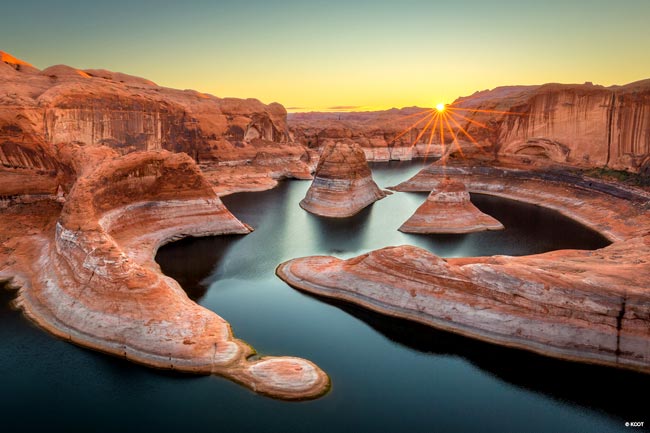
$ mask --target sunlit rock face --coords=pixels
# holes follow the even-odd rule
[[[463,183],[449,179],[442,179],[438,185],[429,195],[426,200],[416,211],[398,230],[409,233],[469,233],[490,230],[500,230],[504,228],[502,224],[494,218],[483,213],[471,203],[469,194]]]
[[[194,161],[187,154],[164,151],[145,151],[119,156],[114,151],[102,152],[79,148],[71,166],[75,167],[75,181],[63,205],[51,200],[43,200],[27,205],[22,212],[20,203],[0,215],[3,231],[0,235],[0,281],[9,280],[20,289],[15,304],[33,321],[51,333],[74,343],[153,367],[205,374],[219,374],[251,388],[257,392],[284,399],[314,398],[326,392],[329,386],[328,376],[312,362],[295,357],[268,357],[256,360],[248,360],[255,352],[249,345],[234,337],[228,323],[216,314],[192,302],[176,281],[163,275],[153,258],[158,246],[181,237],[249,233],[252,229],[233,216],[223,204]],[[37,216],[30,209],[44,213]]]
[[[239,167],[239,175],[275,178],[288,177],[308,178],[313,168],[309,154],[303,146],[291,142],[286,120],[286,110],[278,103],[266,105],[255,99],[220,98],[190,90],[179,90],[161,87],[146,79],[103,70],[80,70],[63,65],[52,66],[42,71],[3,52],[0,65],[0,157],[4,161],[17,154],[15,148],[38,149],[37,153],[54,154],[53,146],[60,143],[89,147],[106,146],[121,154],[146,150],[168,150],[174,152],[184,152],[208,169],[219,167]],[[210,176],[210,180],[219,183],[215,176]]]
[[[43,71],[0,51],[0,281],[20,289],[14,304],[31,320],[49,332],[68,341],[152,367],[223,376],[263,394],[284,399],[315,398],[329,389],[329,377],[311,361],[292,357],[268,357],[250,359],[255,350],[234,336],[227,321],[190,300],[176,281],[161,274],[153,256],[160,245],[182,237],[249,233],[253,229],[233,216],[215,193],[272,187],[276,179],[285,176],[310,177],[311,163],[305,148],[288,141],[284,107],[278,104],[265,105],[256,100],[221,99],[196,92],[165,89],[145,79],[99,70],[79,70],[59,64]]]
[[[347,217],[355,214],[386,195],[374,182],[363,151],[358,145],[345,143],[328,144],[322,151],[313,182],[305,197],[300,203],[301,208],[315,214],[330,217]]]
[[[417,107],[365,113],[295,113],[289,115],[289,125],[295,139],[312,148],[320,148],[332,141],[355,142],[363,148],[369,160],[408,159],[421,156],[438,157],[448,152],[455,153],[460,157],[492,158],[498,160],[518,159],[533,165],[564,164],[586,168],[601,167],[645,173],[650,170],[650,79],[622,86],[603,87],[591,84],[547,84],[539,86],[509,86],[483,91],[455,100],[447,111],[449,122],[427,124],[427,120],[419,121],[426,113],[426,109]]]
[[[513,156],[533,162],[552,162],[584,167],[607,167],[635,172],[642,172],[647,169],[650,152],[650,79],[622,86],[603,87],[590,84],[576,85],[546,84],[542,86],[497,88],[457,100],[453,105],[468,109],[508,111],[515,115],[494,114],[481,112],[467,114],[472,120],[488,125],[490,129],[471,124],[467,125],[468,130],[481,142],[492,147],[498,157]]]

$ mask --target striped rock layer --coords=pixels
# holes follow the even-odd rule
[[[454,233],[459,234],[477,232],[489,230],[501,230],[505,227],[494,218],[482,212],[471,203],[469,194],[463,183],[446,179],[441,182],[436,189],[431,192],[425,201],[416,211],[398,230],[409,233]]]
[[[443,173],[465,183],[472,192],[489,193],[548,206],[598,231],[612,241],[611,245],[595,251],[563,250],[536,255],[517,257],[501,256],[443,259],[425,250],[410,246],[388,247],[347,260],[324,256],[299,258],[280,264],[277,275],[293,287],[315,294],[344,300],[387,315],[409,319],[434,327],[502,345],[519,348],[558,358],[606,365],[650,373],[650,196],[647,192],[591,179],[492,167],[442,167],[434,165],[395,188],[399,190],[432,190],[440,182]]]
[[[217,374],[242,384],[257,392],[283,399],[307,399],[322,395],[329,388],[329,379],[321,369],[307,360],[291,357],[264,357],[254,360],[249,359],[256,352],[248,344],[234,337],[228,322],[213,312],[192,302],[176,281],[163,275],[153,258],[159,246],[180,237],[248,233],[253,229],[238,220],[227,210],[190,157],[165,151],[148,151],[98,161],[82,170],[58,216],[47,223],[40,234],[27,233],[17,243],[5,242],[3,246],[12,252],[9,260],[0,253],[0,280],[11,279],[12,285],[21,287],[15,303],[32,321],[51,333],[68,341],[152,367],[204,374]]]
[[[358,145],[340,142],[327,145],[322,151],[312,184],[305,197],[300,203],[301,207],[311,213],[322,216],[343,218],[355,215],[369,205],[387,195],[374,182],[363,151]]]

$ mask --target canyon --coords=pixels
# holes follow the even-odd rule
[[[290,139],[284,107],[276,103],[266,105],[254,99],[219,98],[191,90],[178,90],[161,87],[146,79],[103,70],[81,70],[62,65],[52,66],[41,71],[3,52],[0,64],[0,140],[2,147],[0,158],[3,181],[0,187],[0,196],[17,196],[23,187],[31,195],[50,194],[61,185],[64,190],[69,189],[71,168],[61,165],[61,153],[67,152],[69,144],[84,147],[108,147],[120,154],[146,150],[166,150],[186,153],[192,157],[219,193],[273,187],[278,179],[289,177],[310,179],[315,163],[306,149]]]
[[[447,152],[481,156],[484,151],[496,161],[514,159],[532,166],[551,163],[583,168],[605,167],[650,175],[650,79],[624,85],[607,87],[590,84],[548,84],[537,86],[507,86],[478,92],[469,96],[459,98],[449,105],[458,124],[444,130],[442,141],[439,133],[433,134],[429,145],[429,133],[423,133],[425,122],[416,125],[419,113],[423,115],[433,110],[415,107],[374,112],[334,113],[289,113],[289,127],[296,140],[308,147],[317,149],[332,141],[355,142],[363,148],[369,160],[402,160],[425,156],[438,157]],[[460,150],[450,144],[456,139]],[[464,129],[472,138],[467,137],[459,128]]]
[[[21,237],[13,236],[5,240],[0,258],[0,278],[7,279],[19,290],[14,305],[36,324],[62,339],[149,366],[201,374],[217,374],[243,384],[257,392],[284,399],[305,399],[321,395],[329,386],[328,376],[312,362],[292,357],[263,357],[250,361],[255,352],[248,344],[233,337],[229,324],[216,314],[192,302],[176,281],[162,275],[153,257],[159,246],[180,237],[249,233],[252,229],[235,218],[223,205],[192,159],[187,154],[164,151],[141,151],[122,156],[107,154],[86,156],[79,179],[75,182],[58,215],[50,215]],[[24,229],[10,212],[3,220],[3,231],[11,233]],[[15,206],[24,218],[45,204],[37,202]]]
[[[300,205],[311,214],[347,219],[388,194],[374,183],[367,161],[405,160],[420,157],[443,158],[393,190],[431,193],[421,213],[432,213],[431,203],[445,207],[445,224],[456,232],[500,227],[472,209],[466,191],[500,196],[552,208],[606,236],[613,244],[595,251],[566,250],[525,257],[502,256],[444,259],[412,246],[389,247],[346,260],[323,256],[295,259],[278,266],[277,274],[290,285],[315,294],[342,299],[385,314],[405,318],[491,342],[557,357],[648,372],[650,363],[649,259],[650,251],[649,192],[644,189],[592,177],[574,169],[604,168],[632,173],[645,180],[650,174],[650,80],[606,88],[589,84],[505,87],[476,93],[451,104],[458,110],[470,110],[462,127],[475,141],[461,141],[451,131],[424,142],[421,127],[408,128],[426,110],[415,107],[371,113],[287,113],[282,105],[250,99],[220,98],[195,91],[164,88],[143,78],[97,69],[80,69],[59,65],[42,70],[0,51],[0,282],[18,291],[14,303],[34,324],[67,341],[152,367],[201,374],[218,374],[264,395],[286,400],[315,399],[330,388],[329,376],[313,362],[292,356],[258,356],[250,345],[234,337],[228,321],[191,301],[179,283],[163,274],[153,258],[160,246],[186,236],[245,235],[253,230],[226,209],[219,196],[273,188],[280,179],[313,179],[312,185]],[[425,226],[441,225],[425,216]],[[423,224],[411,219],[404,227]]]
[[[79,70],[62,65],[40,70],[3,52],[0,67],[0,185],[2,233],[0,255],[0,280],[19,291],[13,304],[41,328],[67,341],[152,367],[202,374],[219,374],[262,394],[286,400],[316,398],[329,389],[329,378],[315,363],[296,357],[258,356],[251,346],[234,337],[227,321],[190,300],[177,282],[163,275],[153,258],[159,246],[182,237],[250,233],[252,228],[236,219],[221,202],[217,193],[271,188],[282,177],[311,178],[310,156],[302,146],[288,142],[284,108],[278,104],[265,105],[255,100],[220,99],[195,92],[161,88],[147,80],[101,70]]]
[[[537,255],[517,257],[502,256],[443,259],[423,249],[406,245],[381,249],[347,260],[326,256],[317,256],[294,259],[279,265],[277,275],[292,286],[310,293],[347,301],[384,314],[416,321],[430,326],[498,344],[523,349],[558,358],[650,372],[650,265],[650,193],[645,190],[560,172],[528,170],[519,166],[471,166],[436,163],[426,168],[409,180],[392,188],[397,191],[434,191],[448,177],[465,184],[470,192],[506,197],[551,208],[597,231],[611,240],[611,245],[595,251],[561,250]]]

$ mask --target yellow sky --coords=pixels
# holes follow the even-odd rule
[[[548,0],[541,2],[514,0],[460,0],[443,2],[436,0],[361,0],[353,1],[279,0],[271,2],[252,0],[233,2],[190,0],[181,3],[161,0],[153,7],[145,2],[118,0],[103,4],[62,0],[58,2],[26,0],[5,5],[0,36],[1,48],[41,68],[61,63],[80,68],[103,68],[145,77],[167,87],[195,89],[222,97],[252,97],[267,102],[279,102],[292,111],[327,109],[379,109],[408,106],[431,106],[495,86],[552,82],[581,83],[587,81],[605,85],[622,84],[650,77],[650,33],[647,22],[650,15],[650,0]]]

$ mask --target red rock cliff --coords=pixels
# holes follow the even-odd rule
[[[516,155],[533,160],[544,160],[586,167],[609,167],[615,169],[646,173],[649,167],[650,145],[650,79],[622,86],[604,87],[590,84],[576,85],[549,84],[541,86],[510,88],[499,88],[459,99],[452,105],[465,108],[516,112],[520,115],[493,114],[481,112],[468,115],[472,119],[489,125],[492,130],[474,125],[467,125],[470,132],[486,144],[490,145],[502,156]]]
[[[197,162],[211,168],[218,166],[240,167],[245,171],[257,166],[258,171],[277,177],[288,176],[309,177],[309,154],[301,145],[290,142],[284,107],[276,103],[266,105],[255,99],[220,98],[190,90],[178,90],[161,87],[145,79],[102,70],[78,70],[61,64],[41,71],[3,52],[0,64],[0,156],[4,168],[33,168],[37,172],[52,153],[53,144],[63,143],[84,146],[107,146],[122,154],[136,151],[161,149],[187,153]],[[31,152],[44,157],[17,156]],[[35,189],[52,189],[39,184]]]
[[[577,85],[549,84],[538,86],[512,86],[483,91],[456,100],[450,107],[459,109],[453,119],[495,158],[507,159],[511,157],[537,163],[560,163],[583,167],[604,167],[641,173],[650,175],[650,79],[622,86],[603,87],[590,84]],[[295,138],[306,146],[319,148],[332,141],[346,141],[358,143],[365,150],[368,160],[408,159],[424,155],[439,156],[441,140],[438,134],[431,136],[433,145],[427,146],[430,136],[421,132],[427,121],[413,125],[419,118],[418,111],[424,114],[426,109],[413,108],[360,113],[295,113],[289,115],[290,128]],[[462,148],[479,152],[477,146],[468,139],[454,122],[450,121],[450,132],[445,125],[444,140],[448,146],[456,133]],[[410,127],[409,132],[399,135]]]

